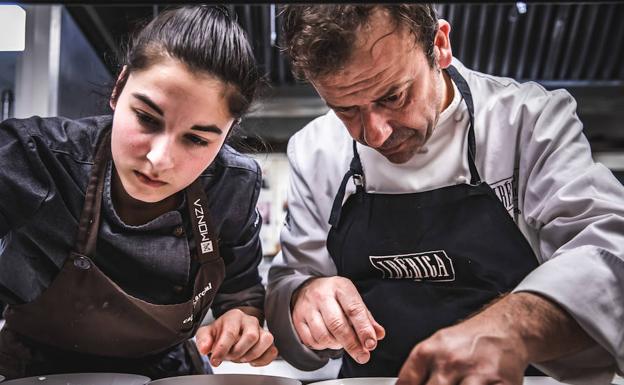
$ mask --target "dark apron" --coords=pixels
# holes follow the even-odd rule
[[[195,280],[192,297],[186,302],[168,305],[152,304],[129,295],[101,271],[93,261],[99,229],[101,201],[107,163],[111,159],[109,132],[98,147],[87,190],[74,249],[49,287],[36,299],[30,303],[8,306],[5,312],[6,324],[0,333],[0,374],[10,378],[72,372],[120,372],[142,374],[154,379],[173,375],[204,374],[202,359],[191,341],[223,280],[225,272],[224,263],[219,254],[216,235],[209,219],[207,199],[198,179],[185,190],[197,253],[191,256],[200,264]]]
[[[413,347],[440,329],[452,325],[478,311],[486,304],[502,294],[510,291],[532,270],[538,265],[534,253],[503,205],[488,184],[481,180],[475,165],[475,139],[472,95],[464,78],[451,66],[447,71],[457,86],[467,105],[470,117],[467,154],[471,176],[471,184],[460,184],[418,193],[400,194],[372,194],[365,191],[364,174],[356,147],[353,142],[354,158],[335,198],[330,218],[331,229],[328,236],[327,248],[337,268],[338,275],[348,278],[354,283],[373,316],[386,329],[386,336],[371,353],[370,361],[362,366],[344,354],[340,377],[397,376],[402,365]],[[352,176],[356,185],[356,192],[342,205],[346,184]]]

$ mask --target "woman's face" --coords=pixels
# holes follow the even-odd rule
[[[191,72],[181,61],[167,58],[152,65],[146,69],[132,72],[118,97],[110,101],[114,112],[111,145],[113,159],[117,173],[125,190],[131,197],[144,202],[158,202],[189,186],[215,158],[223,143],[235,119],[229,113],[226,96],[228,91],[224,83],[208,74]]]

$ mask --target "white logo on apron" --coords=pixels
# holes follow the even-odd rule
[[[201,237],[200,241],[200,245],[202,254],[212,252],[213,250],[213,245],[211,241],[208,236],[208,230],[206,222],[205,223],[203,208],[199,202],[201,200],[197,199],[194,203],[195,209],[195,215],[197,219],[197,224],[199,233]]]
[[[205,286],[203,290],[194,297],[192,303],[194,309],[196,305],[199,300],[206,295],[207,292],[212,289],[212,284],[210,283],[206,286]],[[192,313],[189,317],[183,320],[183,324],[186,324],[193,321],[193,315]]]
[[[373,267],[382,272],[382,279],[412,279],[416,281],[437,281],[442,282],[455,280],[455,273],[453,263],[444,250],[439,250],[420,253],[381,256],[368,256]]]
[[[517,189],[514,187],[515,181],[513,177],[510,177],[505,179],[501,180],[490,185],[490,186],[506,209],[513,218],[514,216],[514,208],[518,206],[518,200],[516,194]]]

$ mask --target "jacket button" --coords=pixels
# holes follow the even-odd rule
[[[174,229],[173,233],[176,237],[180,237],[184,236],[185,232],[183,227],[182,226],[178,226]]]
[[[78,257],[78,258],[74,260],[74,265],[78,268],[86,270],[90,268],[91,267],[91,263],[90,262],[87,258],[83,257]]]
[[[173,287],[173,291],[178,294],[180,294],[184,291],[184,287],[180,285],[174,285]]]

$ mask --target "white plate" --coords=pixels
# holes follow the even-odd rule
[[[213,374],[211,375],[195,375],[175,377],[171,377],[153,381],[148,385],[301,385],[302,383],[297,380],[283,377],[249,374]]]
[[[394,385],[397,379],[396,377],[370,377],[368,378],[357,378],[341,379],[331,380],[311,383],[308,385]],[[566,385],[549,377],[532,376],[524,378],[523,385]]]
[[[144,385],[150,382],[150,378],[143,376],[129,374],[115,373],[74,373],[70,374],[59,374],[43,376],[29,377],[2,382],[2,385]]]

